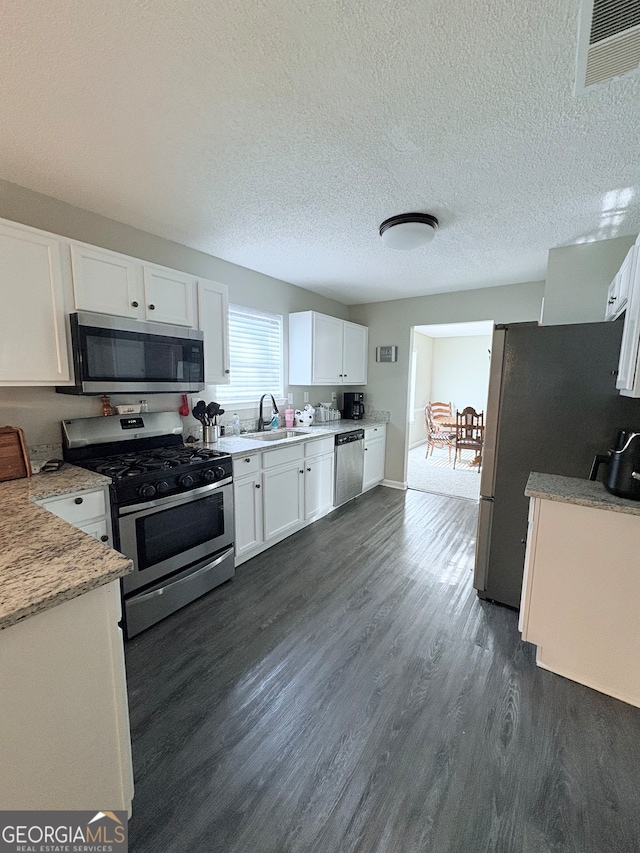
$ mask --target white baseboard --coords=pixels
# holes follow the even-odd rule
[[[379,484],[387,487],[400,490],[407,490],[408,486],[406,481],[403,482],[385,479]]]
[[[422,439],[409,445],[409,450],[411,450],[417,447],[426,445],[427,443],[426,439]]]

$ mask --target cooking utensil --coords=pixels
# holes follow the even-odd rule
[[[179,414],[184,417],[188,416],[189,412],[188,397],[186,394],[182,394],[182,404],[179,408]]]
[[[203,400],[199,400],[196,404],[192,410],[193,416],[204,425],[206,425],[205,421],[206,413],[206,406]]]

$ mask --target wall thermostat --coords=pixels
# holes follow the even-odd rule
[[[378,346],[376,349],[376,362],[397,362],[397,346]]]

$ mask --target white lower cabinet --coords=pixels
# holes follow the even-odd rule
[[[305,461],[304,494],[305,520],[314,520],[324,514],[332,508],[333,504],[334,454],[333,453],[304,460]]]
[[[385,451],[386,427],[383,425],[365,429],[364,454],[363,487],[363,492],[379,484],[384,479],[385,461],[386,452]]]
[[[30,810],[93,810],[97,808],[132,811],[133,779],[123,641],[118,622],[121,617],[119,584],[116,580],[0,631],[0,764],[11,771],[0,773],[0,800],[3,809]]]
[[[638,602],[640,598],[640,573],[637,568],[640,549],[640,518],[636,515],[551,500],[531,498],[519,625],[523,640],[537,645],[536,663],[541,667],[636,706],[640,707],[640,632],[638,628]]]
[[[234,480],[235,549],[236,557],[241,557],[259,547],[263,543],[262,522],[262,513],[261,474],[259,471]]]
[[[104,488],[79,492],[59,497],[50,498],[36,502],[51,513],[68,522],[89,535],[107,545],[111,546],[112,542],[108,489]]]
[[[333,510],[334,440],[333,435],[320,438],[234,458],[234,506],[236,566]]]
[[[304,471],[302,460],[263,472],[263,502],[264,536],[265,542],[278,538],[289,532],[296,532],[304,518]]]

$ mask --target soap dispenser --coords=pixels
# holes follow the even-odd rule
[[[270,426],[269,424],[271,430],[277,430],[279,427],[279,416],[277,411],[272,410],[271,417]]]

